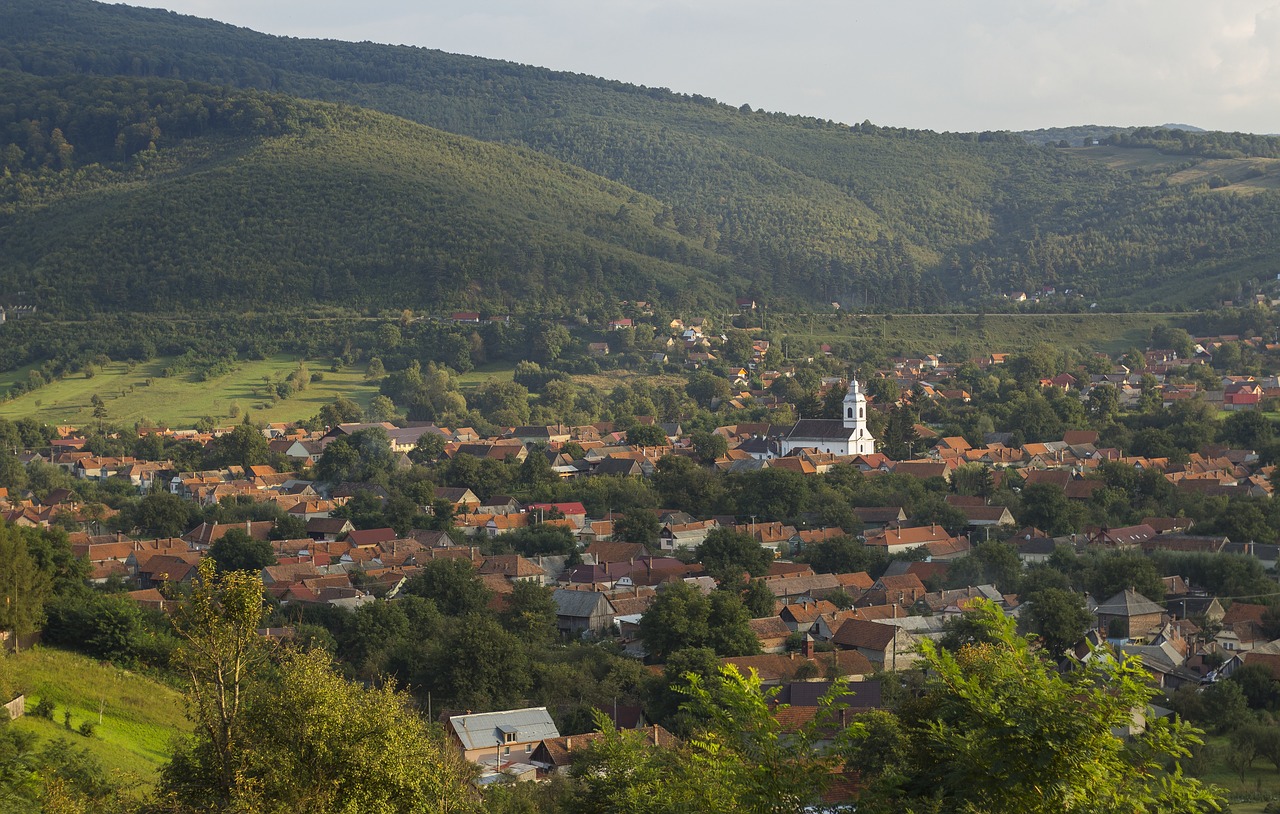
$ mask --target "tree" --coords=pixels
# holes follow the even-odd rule
[[[1022,494],[1023,507],[1020,513],[1019,522],[1042,530],[1051,535],[1059,535],[1078,531],[1081,521],[1081,510],[1071,503],[1062,489],[1052,484],[1039,483],[1024,487]]]
[[[420,567],[417,574],[406,583],[403,590],[408,593],[434,601],[441,612],[451,616],[458,616],[481,611],[487,606],[489,594],[475,569],[467,559],[431,559]]]
[[[334,673],[324,650],[284,651],[272,670],[254,675],[243,685],[242,737],[234,742],[233,755],[237,771],[227,788],[209,784],[208,750],[201,731],[179,751],[163,772],[162,787],[180,812],[251,811],[278,814],[301,811],[331,814],[354,811],[423,812],[446,814],[476,811],[476,800],[469,783],[474,770],[464,762],[439,729],[427,723],[412,709],[409,698],[389,683],[369,690]]]
[[[1257,710],[1280,710],[1280,683],[1266,665],[1255,663],[1246,663],[1234,671],[1229,679],[1239,686],[1250,708]]]
[[[263,613],[263,586],[259,574],[246,571],[217,572],[213,560],[205,559],[199,565],[199,576],[190,598],[174,619],[174,629],[182,642],[173,659],[189,681],[188,715],[196,725],[196,740],[162,771],[161,788],[189,801],[205,799],[213,805],[229,805],[253,752],[244,707],[247,682],[265,660],[264,643],[257,633]]]
[[[359,422],[363,417],[363,410],[356,402],[344,396],[338,396],[332,403],[322,406],[318,415],[319,423],[327,427],[335,427],[344,423]]]
[[[28,547],[26,535],[16,526],[0,520],[0,629],[14,635],[15,639],[31,634],[38,629],[43,617],[44,604],[51,595],[52,583],[50,574],[32,557]]]
[[[947,574],[948,586],[957,587],[985,584],[993,584],[1003,593],[1017,593],[1020,581],[1022,565],[1015,548],[1007,542],[989,541],[978,544],[968,557],[956,562]]]
[[[717,528],[710,532],[696,550],[696,556],[708,573],[723,585],[738,586],[742,581],[744,573],[753,577],[760,577],[766,574],[773,559],[771,553],[765,549],[750,535],[724,528]]]
[[[557,607],[554,597],[554,590],[529,580],[519,580],[514,583],[512,592],[507,597],[507,605],[501,616],[502,626],[525,642],[546,642],[556,638]]]
[[[700,371],[690,378],[689,382],[686,386],[686,393],[705,409],[710,409],[713,403],[727,398],[732,392],[730,384],[727,380],[706,371]]]
[[[1039,636],[1045,648],[1056,658],[1060,657],[1070,648],[1080,641],[1095,620],[1085,606],[1083,595],[1074,592],[1053,588],[1046,588],[1027,596],[1028,607],[1022,616],[1029,630]]]
[[[626,440],[628,445],[652,447],[665,446],[669,443],[666,433],[661,426],[654,425],[635,425],[626,431]]]
[[[1222,422],[1218,433],[1220,440],[1236,448],[1247,449],[1256,449],[1265,446],[1273,440],[1275,428],[1272,422],[1259,412],[1251,410],[1231,412]]]
[[[575,814],[609,811],[663,814],[690,812],[742,812],[746,814],[776,814],[814,810],[844,761],[851,735],[859,730],[836,725],[840,707],[836,700],[843,687],[837,684],[822,700],[817,716],[797,729],[784,727],[776,716],[775,689],[765,690],[755,672],[745,677],[732,666],[725,666],[709,679],[696,672],[685,673],[674,689],[684,698],[683,711],[701,724],[689,739],[687,747],[674,749],[645,742],[630,733],[619,733],[602,714],[596,717],[603,736],[591,744],[571,771],[577,782],[567,809]]]
[[[665,585],[647,611],[642,615],[639,625],[639,635],[649,655],[655,662],[662,663],[668,655],[678,650],[693,647],[705,647],[708,638],[707,619],[709,615],[709,600],[695,587],[685,582],[676,582]]]
[[[722,656],[749,655],[759,652],[759,641],[749,626],[750,616],[737,593],[717,591],[709,598],[689,583],[677,582],[665,585],[654,602],[640,619],[640,635],[651,658],[660,664],[674,651],[690,648],[709,648]]]
[[[459,707],[475,709],[508,709],[526,696],[531,684],[531,670],[524,642],[505,630],[488,613],[474,613],[463,617],[449,627],[434,648],[414,683]]]
[[[817,542],[806,547],[801,558],[806,562],[818,573],[851,573],[877,569],[884,558],[883,553],[878,549],[865,546],[855,538],[846,535]]]
[[[647,509],[628,509],[622,516],[614,521],[613,532],[613,539],[617,541],[643,545],[651,549],[657,545],[661,526],[655,514]]]
[[[317,473],[320,479],[330,483],[375,481],[389,473],[396,465],[386,430],[377,426],[365,428],[330,442],[325,448],[317,464]]]
[[[717,460],[725,456],[728,450],[728,442],[724,436],[712,432],[702,431],[697,431],[691,434],[691,439],[695,455],[700,462],[707,465],[713,464]]]
[[[268,443],[261,431],[249,424],[242,423],[237,425],[231,432],[216,437],[210,441],[206,449],[206,465],[212,468],[220,468],[230,466],[246,467],[260,465],[266,462],[270,453]]]
[[[445,450],[446,444],[444,436],[433,432],[423,433],[416,443],[414,449],[408,453],[410,460],[415,463],[424,465],[434,463],[438,460]]]
[[[1099,424],[1107,424],[1120,410],[1119,394],[1114,385],[1104,383],[1094,387],[1090,392],[1086,402],[1086,411],[1091,420]]]
[[[909,745],[910,757],[901,763],[903,774],[886,778],[858,803],[871,812],[911,810],[915,805],[936,805],[942,810],[1002,814],[1050,812],[1196,812],[1220,809],[1221,791],[1181,774],[1176,761],[1189,755],[1189,747],[1199,742],[1198,732],[1184,721],[1149,719],[1145,730],[1125,740],[1113,733],[1132,724],[1134,709],[1144,709],[1154,696],[1138,659],[1097,657],[1063,675],[1044,661],[994,604],[978,599],[967,614],[987,631],[980,643],[964,646],[954,653],[927,641],[921,644],[926,675],[923,698],[903,706],[903,739]]]
[[[385,422],[390,421],[396,418],[398,414],[394,403],[391,399],[384,395],[379,394],[372,398],[367,413],[369,420],[377,422]]]
[[[753,579],[748,585],[743,597],[743,603],[752,618],[756,619],[774,616],[776,599],[763,580]]]
[[[219,572],[236,571],[246,571],[259,572],[262,568],[276,564],[277,560],[271,542],[267,540],[259,540],[252,537],[244,530],[238,527],[230,529],[210,547],[209,555],[215,563]]]

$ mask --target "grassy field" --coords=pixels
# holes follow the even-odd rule
[[[51,383],[17,399],[0,404],[0,417],[14,419],[30,415],[48,423],[82,425],[93,421],[92,395],[98,394],[104,401],[109,422],[128,425],[144,419],[148,422],[187,428],[206,415],[225,422],[235,404],[255,421],[270,422],[300,420],[314,416],[324,404],[343,394],[366,407],[378,390],[364,381],[362,369],[350,369],[335,373],[316,363],[309,365],[310,373],[322,373],[325,379],[288,399],[272,402],[264,393],[266,382],[280,382],[297,368],[298,357],[283,355],[260,361],[240,361],[234,371],[210,381],[198,382],[190,371],[166,379],[160,374],[173,360],[158,359],[136,365],[131,371],[123,361],[109,364],[90,379],[78,374]],[[5,374],[4,380],[26,377],[26,370]]]
[[[147,786],[155,782],[157,770],[169,758],[172,740],[178,733],[190,730],[181,694],[171,688],[140,675],[78,655],[54,649],[38,647],[5,659],[16,687],[26,692],[28,712],[42,699],[52,700],[56,707],[53,722],[27,715],[13,724],[46,739],[67,738],[75,747],[85,747],[97,757],[108,771],[125,772]],[[85,738],[64,728],[63,711],[71,710],[73,728],[85,720],[98,724],[92,738]]]
[[[460,374],[457,378],[460,390],[465,394],[470,393],[484,383],[490,381],[503,381],[508,382],[513,379],[514,367],[503,363],[490,363],[478,367],[464,374]]]
[[[1280,187],[1280,159],[1254,158],[1219,158],[1207,159],[1190,156],[1164,154],[1154,148],[1124,148],[1107,145],[1065,149],[1064,151],[1073,155],[1101,162],[1114,169],[1124,171],[1136,170],[1150,172],[1172,171],[1167,180],[1174,184],[1191,184],[1208,183],[1214,176],[1225,180],[1227,185],[1220,187],[1221,191],[1248,194]]]
[[[1209,756],[1196,775],[1200,780],[1227,789],[1229,800],[1246,799],[1250,802],[1233,802],[1229,810],[1234,814],[1260,814],[1265,804],[1256,800],[1280,800],[1280,774],[1270,762],[1260,757],[1255,760],[1252,767],[1246,771],[1243,778],[1226,764],[1225,758],[1231,747],[1227,736],[1210,736],[1205,737],[1205,747]]]
[[[1127,148],[1108,145],[1085,147],[1063,148],[1063,153],[1100,162],[1114,169],[1124,171],[1134,170],[1151,171],[1167,170],[1186,162],[1188,157],[1166,155],[1154,148]]]
[[[827,342],[842,338],[853,338],[875,341],[893,352],[909,355],[924,355],[962,342],[975,355],[996,352],[1018,352],[1041,342],[1117,355],[1134,347],[1145,347],[1150,330],[1153,326],[1175,323],[1180,315],[1137,313],[1118,314],[1087,313],[1054,315],[1034,314],[939,315],[922,314],[902,315],[864,315],[848,314],[837,317],[791,317],[786,320],[792,336]]]

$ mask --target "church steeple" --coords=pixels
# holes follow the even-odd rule
[[[860,386],[856,378],[850,381],[848,391],[843,401],[843,426],[852,430],[862,429],[865,433],[866,423],[866,400],[860,390]]]

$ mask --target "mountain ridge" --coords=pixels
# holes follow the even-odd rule
[[[848,307],[927,309],[976,306],[1009,291],[1050,286],[1108,302],[1141,302],[1145,290],[1176,291],[1180,304],[1205,304],[1266,275],[1280,236],[1280,201],[1272,191],[1274,171],[1265,163],[1200,174],[1182,172],[1208,160],[1263,161],[1280,152],[1274,140],[1172,132],[1165,128],[1118,129],[1107,139],[1128,139],[1097,152],[1030,147],[1015,133],[940,134],[747,110],[700,96],[429,49],[283,38],[166,12],[72,0],[12,0],[0,14],[0,67],[43,74],[164,75],[368,107],[471,138],[526,147],[620,184],[662,203],[652,222],[715,255],[721,265],[720,296],[747,292],[802,304],[839,302]],[[1170,157],[1161,161],[1131,161],[1144,148]]]

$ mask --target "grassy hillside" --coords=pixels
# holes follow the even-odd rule
[[[67,652],[39,647],[5,659],[16,686],[27,693],[27,710],[31,710],[40,699],[53,701],[56,709],[52,723],[29,715],[12,724],[46,739],[67,738],[74,746],[88,748],[109,771],[117,770],[137,778],[141,785],[153,784],[158,770],[169,758],[173,737],[190,730],[181,693],[149,678]],[[85,738],[64,728],[63,713],[70,709],[73,727],[78,727],[82,721],[90,721],[97,725],[93,738]]]
[[[74,0],[11,0],[0,8],[0,67],[49,77],[76,74],[178,77],[361,105],[488,141],[521,144],[625,185],[635,197],[593,211],[618,218],[569,223],[569,232],[595,241],[542,262],[530,247],[567,226],[551,207],[522,201],[467,209],[467,231],[481,235],[473,243],[444,243],[439,258],[461,250],[468,259],[436,278],[408,262],[408,296],[437,283],[443,294],[485,295],[491,273],[508,285],[540,292],[553,280],[572,292],[633,275],[632,265],[592,278],[589,252],[617,246],[677,265],[634,263],[662,295],[691,267],[709,271],[719,290],[853,305],[934,308],[1046,283],[1082,291],[1092,299],[1146,295],[1151,289],[1184,291],[1202,307],[1240,279],[1267,276],[1280,239],[1280,197],[1256,177],[1240,180],[1248,195],[1225,195],[1200,183],[1165,183],[1169,175],[1208,157],[1272,158],[1280,140],[1202,134],[1180,141],[1165,130],[1098,128],[1133,138],[1122,150],[1145,150],[1105,162],[1086,159],[1076,150],[1030,146],[1015,133],[945,134],[839,123],[730,107],[707,98],[425,49],[281,38],[165,12]],[[399,252],[386,252],[378,262],[349,265],[356,290],[377,290],[401,264]],[[473,217],[497,219],[509,241],[495,240]],[[294,275],[309,259],[290,257],[271,273]],[[250,256],[261,266],[281,263],[280,251]],[[332,249],[326,241],[305,240],[306,256]],[[325,296],[314,276],[303,289],[297,296]],[[457,201],[445,195],[430,202],[449,207]],[[351,198],[340,193],[334,199],[340,210]],[[148,255],[163,270],[168,257]],[[205,244],[220,254],[223,241]]]
[[[13,419],[25,416],[39,416],[43,422],[81,426],[93,422],[91,399],[97,393],[104,401],[111,424],[130,425],[142,420],[187,428],[206,415],[225,421],[234,403],[259,423],[308,419],[339,395],[351,398],[365,408],[378,389],[363,379],[363,370],[347,369],[334,373],[312,362],[308,369],[325,377],[289,399],[275,401],[264,395],[264,378],[274,382],[282,381],[298,367],[298,358],[283,355],[264,360],[238,361],[233,372],[201,382],[189,371],[166,379],[161,372],[174,361],[164,357],[131,367],[122,362],[106,365],[90,379],[76,373],[12,400],[0,403],[0,417]],[[0,381],[0,390],[15,374],[7,373]]]

